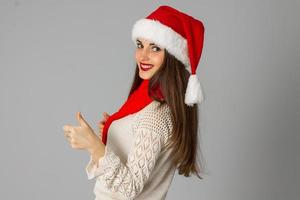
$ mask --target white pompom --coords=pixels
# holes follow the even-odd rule
[[[185,104],[187,104],[189,106],[193,106],[193,104],[198,103],[200,104],[204,99],[204,98],[201,87],[200,82],[196,74],[191,74],[189,78],[187,87],[185,95]]]

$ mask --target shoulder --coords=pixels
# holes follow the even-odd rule
[[[172,118],[170,106],[165,103],[160,105],[160,102],[153,100],[152,102],[136,114],[135,118],[135,122],[133,126],[134,131],[143,130],[143,129],[152,132],[161,136],[166,140],[169,136],[171,133],[173,127],[172,124]]]

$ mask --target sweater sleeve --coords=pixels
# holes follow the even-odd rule
[[[107,148],[104,156],[100,158],[98,163],[93,163],[90,159],[90,161],[86,168],[89,179],[96,178],[102,181],[109,190],[120,193],[125,197],[131,199],[136,197],[141,192],[151,173],[154,167],[166,140],[166,133],[170,130],[163,116],[151,115],[151,111],[150,113],[143,113],[137,121],[136,125],[133,129],[134,133],[134,141],[128,155],[126,163],[122,163],[119,157],[111,150]]]

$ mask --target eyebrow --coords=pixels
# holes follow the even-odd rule
[[[150,45],[157,45],[154,43],[150,43]],[[139,42],[143,43],[141,41],[137,39],[136,41]]]

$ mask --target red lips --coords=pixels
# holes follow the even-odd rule
[[[147,71],[151,69],[152,69],[153,65],[149,64],[141,63],[140,61],[140,66],[143,71]]]

